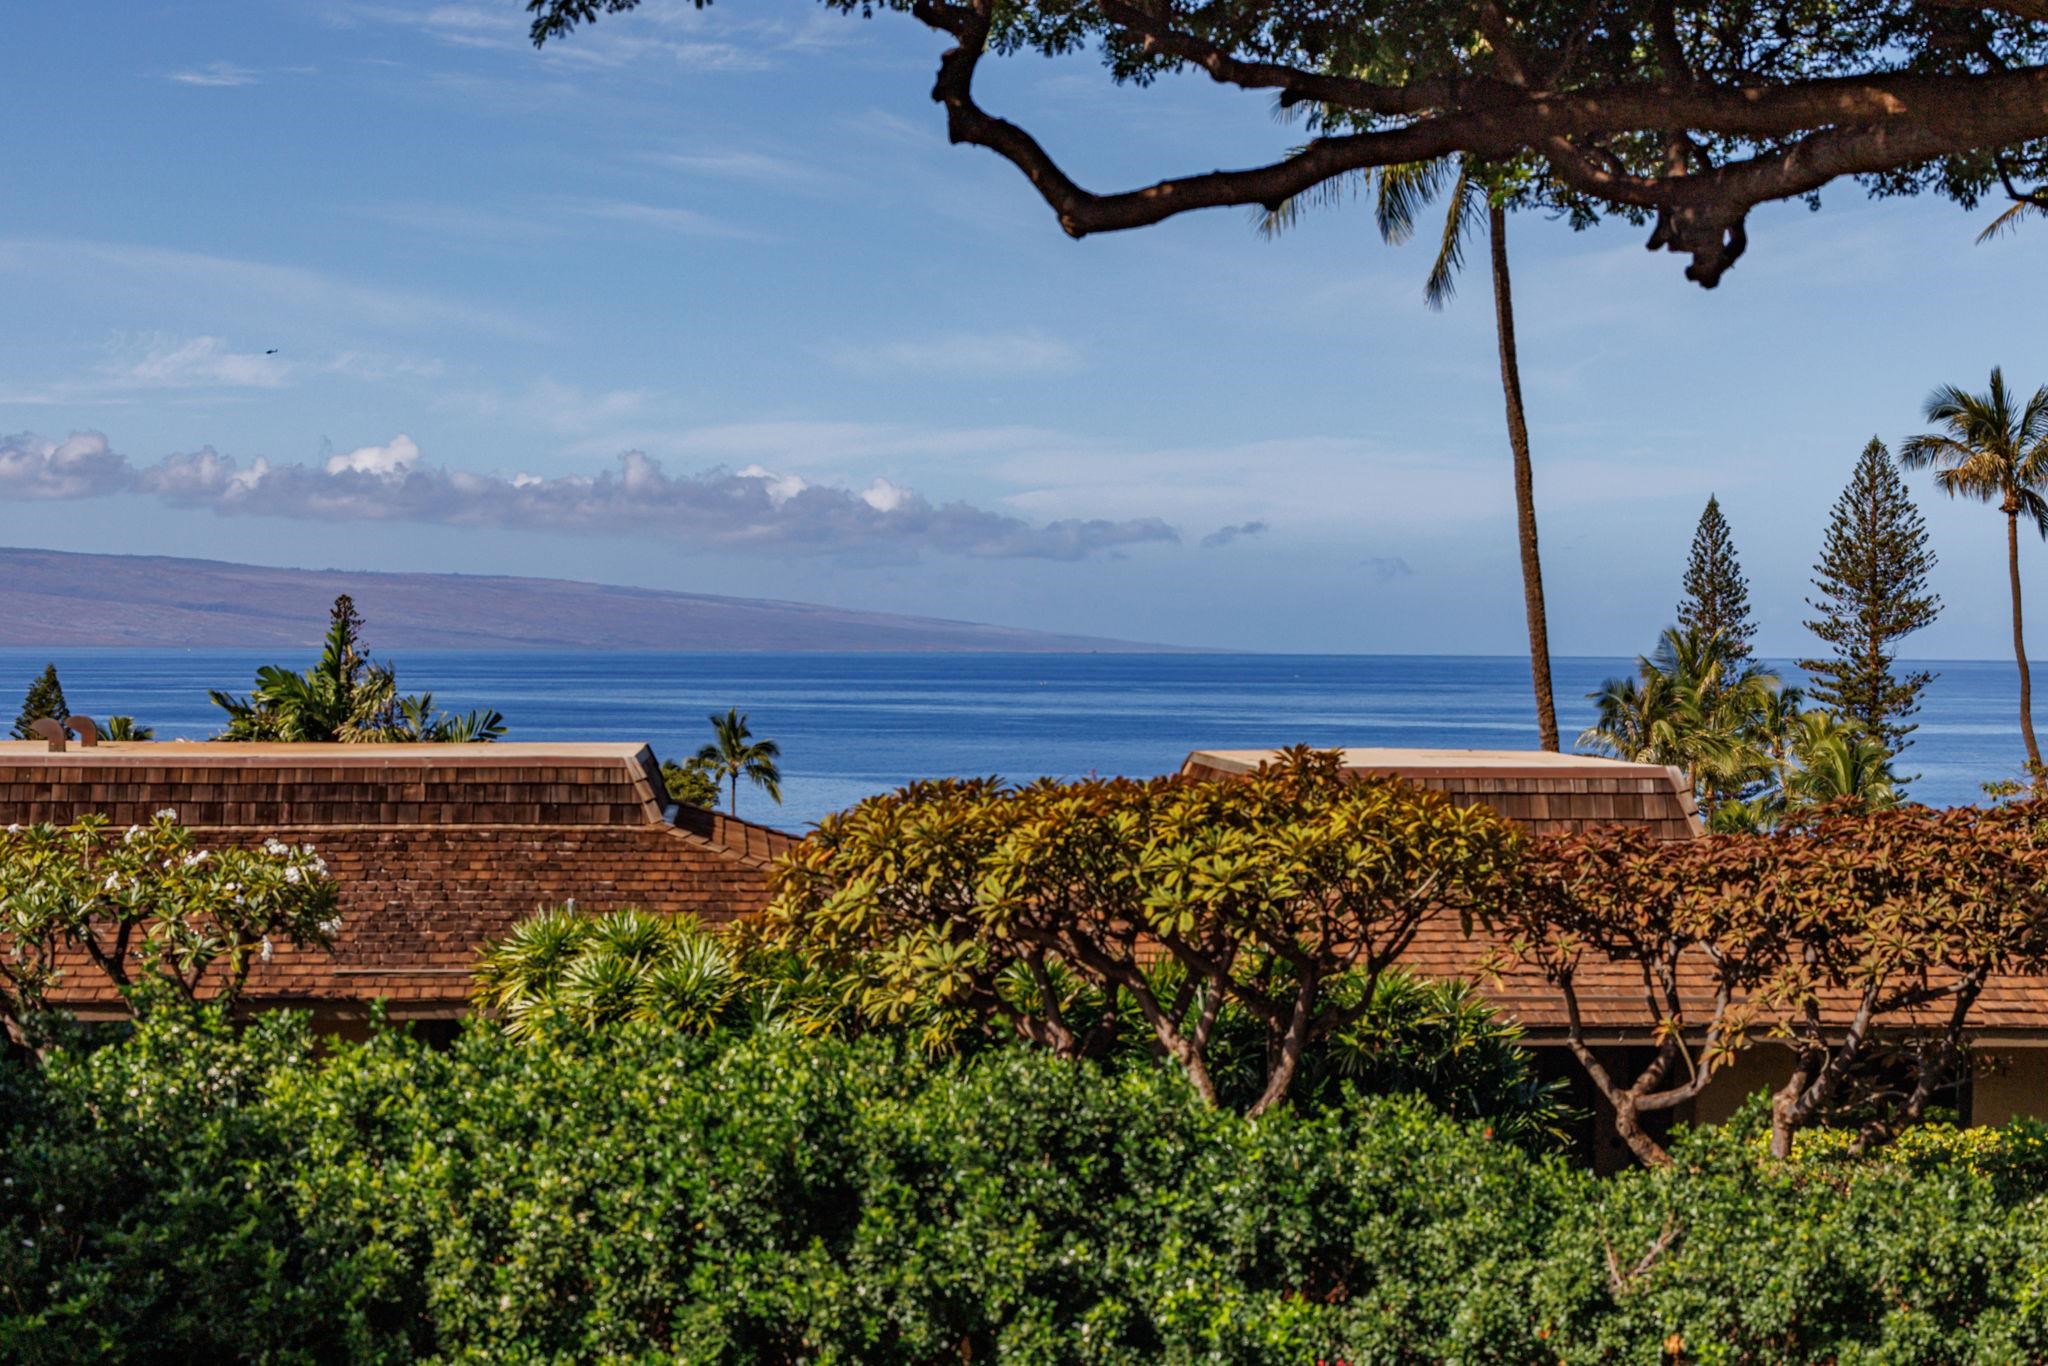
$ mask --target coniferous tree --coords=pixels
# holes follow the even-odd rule
[[[1683,581],[1683,597],[1677,611],[1680,628],[1723,642],[1733,675],[1751,660],[1750,642],[1756,628],[1750,617],[1746,579],[1742,573],[1726,520],[1719,509],[1717,498],[1710,496],[1697,527]]]
[[[70,716],[54,663],[50,663],[29,687],[12,732],[14,739],[27,740],[38,738],[30,727],[34,720],[46,718],[62,721]]]
[[[1859,457],[1850,481],[1835,504],[1813,581],[1820,598],[1807,600],[1818,616],[1805,625],[1833,651],[1830,658],[1799,661],[1813,680],[1808,692],[1818,703],[1857,723],[1893,757],[1909,745],[1922,690],[1935,675],[1926,671],[1895,672],[1897,641],[1933,622],[1941,607],[1940,598],[1929,591],[1927,577],[1936,562],[1923,521],[1886,446],[1874,437]]]

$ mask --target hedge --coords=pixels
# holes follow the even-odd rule
[[[1753,1125],[1682,1136],[1672,1168],[1601,1180],[1404,1097],[1357,1098],[1308,1116],[1282,1110],[1255,1121],[1202,1106],[1167,1068],[1102,1070],[1018,1048],[938,1061],[886,1039],[701,1038],[643,1029],[521,1043],[481,1025],[441,1052],[392,1031],[320,1053],[299,1020],[269,1016],[239,1035],[206,1016],[167,1010],[112,1047],[56,1049],[39,1070],[0,1064],[0,1360],[672,1360],[704,1362],[1472,1362],[2016,1360],[2048,1353],[2048,1211],[2017,1158],[1990,1174],[1927,1150],[1910,1163],[1759,1159]]]

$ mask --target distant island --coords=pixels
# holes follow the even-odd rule
[[[87,554],[0,547],[0,645],[44,647],[252,648],[316,645],[334,597],[347,592],[375,625],[382,648],[807,651],[1051,652],[1179,652],[1180,647],[787,602],[508,576],[291,569],[172,557]]]

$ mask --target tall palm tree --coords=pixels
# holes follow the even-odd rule
[[[1382,238],[1394,245],[1413,236],[1416,210],[1434,199],[1455,166],[1437,253],[1424,287],[1425,302],[1440,311],[1455,293],[1455,278],[1463,264],[1466,240],[1483,209],[1488,233],[1499,359],[1513,469],[1518,539],[1540,747],[1551,752],[1559,749],[1533,486],[1533,467],[1520,378],[1507,241],[1506,208],[1477,180],[1474,163],[1464,158],[1388,167],[1376,174],[1375,217]],[[1293,225],[1306,204],[1331,203],[1360,186],[1331,180],[1305,200],[1299,196],[1260,216],[1259,226],[1269,237]]]
[[[730,708],[723,718],[713,713],[709,718],[714,729],[715,741],[702,746],[695,757],[697,762],[724,776],[729,784],[729,812],[736,815],[737,787],[742,775],[780,804],[779,746],[772,740],[753,740],[745,715]]]
[[[1997,504],[2007,521],[2007,545],[2014,648],[2019,675],[2019,707],[2030,779],[2038,789],[2047,781],[2031,715],[2031,676],[2024,640],[2018,526],[2024,515],[2045,539],[2048,534],[2048,419],[2048,386],[2039,389],[2017,410],[1999,368],[1993,368],[1987,393],[1971,395],[1953,384],[1936,390],[1926,402],[1925,418],[1943,429],[1909,438],[1900,449],[1900,461],[1907,468],[1934,468],[1936,485],[1949,495]]]

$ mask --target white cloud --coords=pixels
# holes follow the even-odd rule
[[[664,65],[686,72],[758,71],[772,65],[778,51],[815,48],[821,39],[810,24],[789,25],[770,20],[744,20],[704,12],[692,4],[669,4],[656,1],[628,14],[586,26],[572,36],[547,44],[542,58],[567,67],[614,70],[637,64]],[[410,27],[453,47],[533,57],[523,7],[448,3],[415,7],[381,4],[353,4],[336,7],[338,16]]]
[[[861,495],[863,501],[879,512],[888,513],[908,505],[916,496],[912,491],[878,476]]]
[[[726,223],[712,216],[687,207],[653,205],[630,201],[597,201],[576,206],[577,211],[595,218],[655,228],[664,231],[696,236],[728,238],[746,238],[752,235],[743,229]]]
[[[239,462],[208,447],[139,467],[113,451],[100,433],[78,433],[60,443],[25,434],[0,442],[0,493],[47,500],[129,492],[152,496],[172,506],[210,509],[216,513],[319,520],[402,522],[607,535],[630,534],[689,544],[861,558],[913,558],[923,551],[988,558],[1078,559],[1127,546],[1179,540],[1173,529],[1155,517],[1120,520],[1064,518],[1041,523],[960,502],[935,503],[913,490],[880,478],[860,492],[759,468],[671,475],[646,454],[629,450],[602,474],[546,477],[478,473],[429,464],[406,435],[330,457],[320,465]]]
[[[278,388],[285,384],[290,372],[289,364],[275,356],[259,352],[235,352],[224,339],[216,336],[200,336],[180,340],[160,337],[150,340],[142,357],[118,368],[108,377],[116,386],[149,389],[216,387]]]
[[[924,340],[909,340],[867,345],[842,345],[827,352],[834,365],[860,374],[940,374],[991,377],[1062,372],[1077,368],[1082,360],[1079,351],[1064,340],[1036,331],[957,333]]]
[[[339,318],[398,328],[456,325],[514,337],[539,338],[542,334],[525,322],[488,306],[477,306],[424,293],[389,290],[342,281],[303,268],[127,243],[0,238],[0,277],[25,274],[75,285],[79,290],[159,299],[202,299],[211,310],[231,306],[268,316],[303,317],[327,326]]]
[[[105,436],[96,432],[76,432],[61,441],[45,439],[28,432],[0,438],[0,491],[24,500],[76,499],[123,490],[132,476],[124,457],[112,451]]]
[[[833,178],[819,169],[792,159],[753,151],[723,149],[705,152],[650,153],[639,156],[636,160],[688,174],[779,187],[814,186],[829,182]]]
[[[767,496],[773,506],[779,507],[808,488],[810,483],[801,476],[779,474],[758,464],[751,464],[737,471],[737,477],[761,481]]]
[[[214,61],[201,67],[170,72],[166,77],[169,81],[190,86],[212,88],[229,88],[253,85],[259,82],[260,74],[254,69],[223,61]]]
[[[401,476],[419,462],[420,452],[416,444],[402,432],[386,444],[360,447],[348,453],[330,456],[325,463],[325,471],[330,475],[358,473],[388,478]]]

